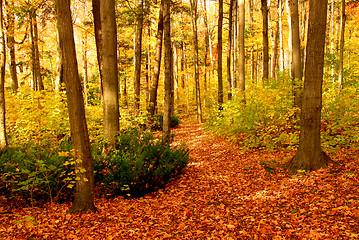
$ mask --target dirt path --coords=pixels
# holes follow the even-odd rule
[[[138,199],[125,199],[121,197],[113,199],[97,199],[96,204],[100,211],[96,214],[72,215],[65,213],[70,205],[64,204],[37,210],[41,214],[37,216],[38,222],[34,224],[24,220],[23,216],[30,214],[28,209],[21,210],[18,215],[0,216],[0,239],[16,238],[31,239],[305,239],[353,239],[358,236],[359,208],[357,191],[358,187],[358,167],[353,170],[356,174],[339,174],[333,177],[324,171],[319,171],[308,176],[292,178],[279,169],[270,174],[259,162],[291,157],[291,153],[276,153],[256,152],[245,154],[229,144],[205,132],[200,125],[191,123],[182,125],[173,131],[176,135],[174,144],[185,143],[191,148],[191,162],[182,175],[167,185],[165,189]]]

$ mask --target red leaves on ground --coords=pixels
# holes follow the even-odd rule
[[[294,152],[277,152],[255,151],[248,153],[242,152],[230,143],[204,132],[199,124],[186,124],[175,129],[175,144],[183,142],[191,148],[191,163],[178,178],[167,185],[165,189],[138,199],[125,199],[121,197],[113,199],[95,199],[100,213],[71,215],[66,213],[69,204],[57,204],[31,209],[25,208],[13,209],[3,203],[0,207],[0,239],[7,239],[213,239],[352,239],[359,238],[359,204],[358,186],[359,179],[358,154],[344,149],[333,158],[341,163],[342,167],[316,171],[306,175],[291,176],[281,169],[274,169],[273,173],[269,173],[260,163],[264,161],[278,161],[282,163],[293,156]]]

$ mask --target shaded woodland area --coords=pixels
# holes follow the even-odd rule
[[[359,233],[358,161],[359,123],[358,23],[359,1],[346,0],[246,0],[190,1],[54,0],[0,0],[0,223],[0,237],[12,239],[69,238],[75,239],[90,238],[130,239],[137,238],[171,239],[175,238],[322,239],[356,239]]]

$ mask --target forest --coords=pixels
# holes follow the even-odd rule
[[[0,0],[0,239],[332,239],[359,239],[359,53],[359,0],[138,0]]]

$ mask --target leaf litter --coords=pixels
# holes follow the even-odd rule
[[[118,197],[111,199],[95,198],[98,213],[72,215],[67,213],[70,203],[60,204],[47,204],[41,207],[28,208],[10,207],[4,200],[0,200],[0,239],[359,239],[359,161],[358,152],[344,148],[331,157],[342,164],[341,167],[331,167],[327,169],[292,176],[282,169],[263,164],[263,162],[283,163],[293,156],[294,152],[256,150],[244,152],[237,146],[204,130],[201,125],[187,122],[173,130],[175,137],[173,145],[184,143],[191,149],[191,162],[181,175],[172,181],[163,189],[140,198],[128,198]]]

